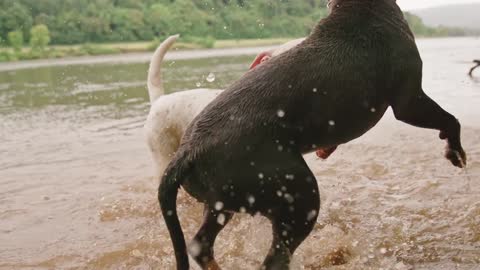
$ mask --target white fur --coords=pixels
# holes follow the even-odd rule
[[[148,74],[148,88],[151,104],[151,108],[145,124],[145,130],[148,144],[153,156],[156,169],[157,177],[162,174],[178,147],[185,130],[194,117],[199,114],[204,107],[214,99],[217,95],[221,93],[221,90],[203,89],[198,89],[178,92],[163,96],[164,93],[161,75],[161,64],[166,53],[176,40],[178,35],[170,37],[161,44],[153,54]]]
[[[178,34],[168,38],[159,46],[153,55],[151,61],[148,74],[148,88],[151,104],[151,108],[145,124],[145,130],[149,147],[152,153],[156,169],[157,177],[161,175],[171,160],[175,152],[178,148],[182,137],[186,129],[192,120],[216,97],[223,91],[216,89],[198,89],[179,92],[163,96],[164,92],[161,74],[161,64],[166,53],[178,38]],[[273,57],[299,44],[304,39],[297,39],[289,42],[270,52]]]

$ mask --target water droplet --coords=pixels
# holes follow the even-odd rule
[[[254,204],[255,200],[255,197],[250,195],[247,199],[250,205]]]
[[[223,202],[219,201],[215,203],[215,210],[219,211],[223,209],[224,205]]]
[[[370,110],[372,113],[376,112],[376,109],[372,107]]]
[[[307,220],[310,221],[314,219],[314,217],[315,219],[317,215],[317,211],[315,210],[313,210],[309,212],[307,216]]]
[[[277,112],[277,116],[281,118],[283,118],[285,116],[285,112],[282,110],[278,110]]]
[[[387,253],[387,249],[385,248],[381,248],[380,251],[381,254],[383,254]]]
[[[240,207],[240,210],[239,208],[240,213],[246,213],[246,208],[244,207]]]
[[[264,174],[263,173],[259,173],[258,176],[259,179],[263,179],[264,178]]]
[[[277,193],[278,197],[282,197],[283,194],[282,191],[278,190]]]
[[[206,78],[207,81],[211,83],[215,81],[216,78],[214,73],[209,73],[207,77]]]
[[[196,85],[196,87],[201,87],[202,84],[199,82],[197,82]]]
[[[221,225],[225,225],[225,222],[226,218],[224,214],[219,214],[217,218],[217,223]]]
[[[334,126],[335,125],[335,121],[331,120],[330,119],[329,124],[330,126]]]
[[[173,211],[169,210],[168,212],[167,210],[167,216],[172,216],[173,215]]]
[[[294,200],[293,196],[287,193],[284,195],[284,197],[287,201],[287,202],[291,204],[292,202],[293,204]]]
[[[316,93],[318,92],[318,89],[317,88],[313,88],[313,92]]]
[[[189,253],[194,257],[198,257],[196,256],[200,255],[201,250],[201,246],[199,242],[194,240],[193,240],[189,246]]]

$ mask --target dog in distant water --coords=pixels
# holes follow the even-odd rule
[[[169,49],[177,39],[179,35],[173,35],[162,42],[154,53],[151,60],[147,79],[151,108],[145,124],[145,131],[148,144],[154,160],[157,176],[161,175],[180,145],[180,141],[187,127],[190,123],[198,114],[209,103],[223,91],[219,89],[196,89],[165,95],[161,73],[161,66],[165,55]],[[286,51],[297,45],[302,40],[294,40],[269,51],[260,53],[250,68],[254,68],[261,63]],[[322,158],[329,157],[323,155]]]
[[[473,77],[473,71],[480,66],[480,60],[475,60],[473,61],[476,65],[470,69],[469,74],[469,76]]]
[[[412,33],[400,9],[394,0],[329,0],[330,15],[315,26],[311,34],[298,46],[257,66],[231,85],[206,107],[187,128],[179,148],[165,172],[159,188],[159,204],[173,243],[178,270],[189,269],[187,248],[176,210],[177,191],[181,186],[192,196],[205,205],[203,223],[194,238],[190,254],[203,269],[220,269],[214,258],[214,243],[218,234],[228,223],[236,212],[265,215],[272,223],[273,237],[271,248],[261,269],[288,270],[291,257],[313,228],[319,212],[320,202],[318,186],[315,177],[301,155],[319,148],[335,147],[359,137],[375,126],[390,105],[397,120],[419,127],[440,130],[440,138],[447,140],[446,157],[454,166],[465,167],[466,155],[461,145],[459,121],[444,110],[425,94],[422,88],[422,62]]]

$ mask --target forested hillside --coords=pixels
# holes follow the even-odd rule
[[[315,21],[326,14],[324,0],[293,1],[243,0],[0,0],[0,30],[1,36],[5,41],[9,32],[22,29],[25,40],[29,40],[30,28],[36,24],[44,24],[49,27],[52,44],[72,44],[90,42],[107,42],[151,40],[155,37],[162,36],[173,33],[180,33],[184,36],[204,37],[209,36],[218,39],[301,36],[306,34]]]
[[[0,0],[0,42],[8,45],[9,33],[17,31],[12,37],[19,39],[19,30],[23,35],[23,40],[29,41],[33,25],[47,25],[51,44],[69,44],[111,42],[143,41],[165,36],[169,34],[178,33],[187,38],[235,39],[244,38],[295,37],[307,35],[316,21],[327,14],[325,0],[167,0]],[[439,33],[432,31],[426,31],[422,23],[418,24],[418,18],[410,14],[409,19],[415,21],[414,30],[423,35],[432,35],[436,34],[449,35],[448,31]]]

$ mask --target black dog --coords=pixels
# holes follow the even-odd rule
[[[475,60],[473,61],[476,65],[470,69],[469,73],[469,77],[470,76],[472,77],[473,75],[473,71],[480,66],[480,60]]]
[[[205,205],[205,220],[194,239],[193,258],[205,269],[220,269],[214,260],[213,249],[215,238],[236,212],[259,213],[270,219],[273,229],[273,242],[269,253],[263,264],[263,269],[288,269],[291,255],[310,233],[316,221],[320,204],[318,187],[314,176],[301,156],[320,147],[328,148],[345,143],[364,134],[380,120],[387,108],[391,106],[397,119],[418,127],[440,130],[440,138],[447,140],[446,157],[457,167],[465,167],[466,157],[460,142],[460,124],[452,115],[445,111],[422,91],[422,63],[412,33],[394,0],[339,0],[330,2],[331,14],[317,25],[307,39],[297,47],[263,64],[249,72],[228,88],[196,118],[185,133],[182,144],[166,171],[159,188],[159,201],[174,247],[178,269],[189,269],[186,244],[176,211],[176,198],[179,187],[183,186],[188,193]]]

